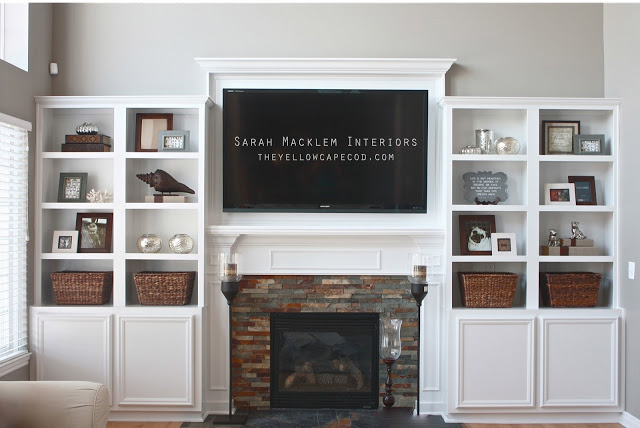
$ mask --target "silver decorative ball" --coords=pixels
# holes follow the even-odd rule
[[[180,254],[186,254],[191,252],[193,248],[194,242],[192,238],[187,234],[175,234],[168,242],[170,250],[175,253]]]
[[[154,234],[143,234],[138,238],[137,242],[137,246],[140,252],[145,253],[158,253],[162,247],[162,239]]]

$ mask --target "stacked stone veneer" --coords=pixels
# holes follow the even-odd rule
[[[397,406],[413,406],[416,395],[417,359],[417,309],[415,301],[409,293],[410,286],[406,277],[372,276],[263,276],[259,277],[245,277],[240,283],[240,291],[234,300],[232,317],[233,327],[233,393],[236,407],[241,410],[262,410],[270,408],[270,312],[378,312],[381,317],[388,316],[402,319],[402,355],[393,367],[393,388]],[[384,396],[384,384],[386,380],[386,365],[380,360],[379,372],[380,382],[380,397]]]

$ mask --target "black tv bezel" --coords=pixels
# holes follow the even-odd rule
[[[321,213],[360,213],[383,214],[428,214],[429,138],[429,89],[340,89],[306,88],[235,88],[227,87],[222,89],[222,135],[222,213],[308,213],[312,214]],[[224,196],[225,188],[224,154],[228,133],[226,124],[227,118],[224,106],[227,94],[231,92],[244,92],[295,93],[337,93],[386,92],[391,93],[414,92],[422,93],[424,97],[424,119],[423,138],[425,143],[424,156],[424,167],[425,175],[422,196],[424,203],[424,207],[410,208],[382,208],[376,205],[358,204],[338,204],[334,205],[317,203],[318,204],[260,204],[260,206],[253,206],[249,204],[243,207],[225,207],[225,200]]]

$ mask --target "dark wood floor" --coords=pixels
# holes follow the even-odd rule
[[[400,428],[404,426],[439,427],[453,428],[458,424],[451,424],[443,425],[442,421],[439,417],[426,416],[414,417],[407,419],[408,415],[403,415],[401,410],[398,414],[384,414],[380,415],[379,424],[376,428],[396,427]],[[510,428],[624,428],[622,425],[614,423],[570,424],[504,424],[500,425],[494,424],[474,424],[460,424],[459,426],[463,428]],[[106,428],[180,428],[183,424],[179,422],[109,422]],[[366,426],[359,421],[343,418],[345,419],[336,419],[332,424],[323,426],[323,428],[335,428],[362,427]],[[291,426],[302,428],[307,425],[300,425],[300,421],[295,420],[293,414],[291,414],[290,425],[271,425],[270,428]],[[211,422],[206,423],[193,423],[183,425],[187,427],[212,427]],[[215,426],[219,428],[224,428],[220,425]],[[390,422],[390,426],[385,424]],[[245,425],[246,428],[251,426]],[[240,426],[235,425],[236,428]]]

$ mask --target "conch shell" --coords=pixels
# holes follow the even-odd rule
[[[135,175],[141,180],[148,184],[157,191],[162,193],[181,192],[195,194],[195,193],[192,189],[176,180],[169,174],[163,170],[158,169],[153,173],[139,174]]]

